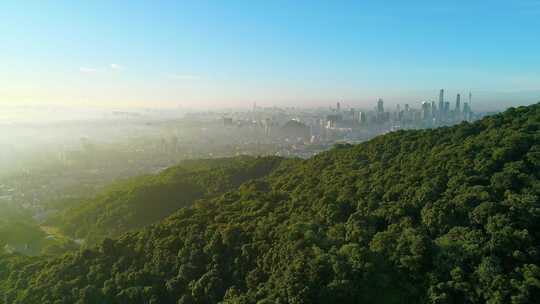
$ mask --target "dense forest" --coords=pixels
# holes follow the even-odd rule
[[[77,239],[84,239],[87,244],[93,244],[106,237],[115,238],[128,231],[139,229],[162,219],[182,207],[190,206],[194,201],[204,198],[209,198],[236,188],[242,183],[248,180],[262,177],[268,174],[283,160],[276,157],[255,158],[249,157],[183,161],[179,165],[167,169],[157,175],[147,175],[129,179],[115,183],[93,198],[86,201],[73,203],[74,207],[66,210],[48,220],[47,225],[58,226],[63,233]]]
[[[536,303],[540,298],[540,104],[527,107],[512,108],[503,113],[472,123],[430,130],[415,130],[394,132],[354,146],[344,144],[310,159],[280,161],[276,168],[274,159],[259,159],[272,162],[270,175],[250,177],[238,187],[215,197],[204,196],[189,207],[181,209],[161,222],[113,240],[106,238],[95,247],[53,258],[24,258],[11,254],[0,259],[0,293],[6,303],[344,303]],[[166,200],[169,194],[163,193],[155,199]]]

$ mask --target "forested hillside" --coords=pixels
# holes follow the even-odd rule
[[[9,303],[339,303],[537,303],[540,298],[540,104],[510,110],[474,123],[463,123],[454,127],[429,130],[393,132],[356,146],[343,145],[305,161],[285,161],[266,178],[246,182],[237,189],[213,199],[200,200],[191,207],[182,209],[159,224],[114,240],[106,239],[97,247],[50,260],[23,260],[7,256],[0,264],[0,292]],[[156,201],[166,199],[169,193],[156,195]]]
[[[0,253],[9,252],[18,252],[27,255],[37,255],[41,254],[50,255],[54,255],[79,248],[76,244],[66,239],[54,238],[47,238],[47,234],[41,229],[32,217],[32,212],[20,208],[16,208],[10,204],[0,203]]]
[[[130,179],[113,184],[96,197],[86,202],[76,204],[77,206],[68,210],[49,220],[50,225],[59,226],[64,233],[73,237],[84,239],[90,244],[108,237],[114,238],[126,232],[140,228],[159,221],[182,207],[190,206],[197,199],[208,198],[235,188],[245,181],[265,176],[281,162],[281,158],[269,157],[263,158],[240,157],[232,158],[185,161],[156,175],[148,175]]]

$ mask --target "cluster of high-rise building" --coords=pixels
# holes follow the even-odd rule
[[[252,129],[257,140],[266,140],[272,142],[303,143],[324,143],[329,144],[339,141],[347,141],[356,142],[366,140],[374,136],[394,130],[428,128],[450,125],[464,121],[471,121],[476,119],[480,116],[473,113],[470,107],[472,96],[469,92],[469,100],[463,103],[461,94],[457,94],[453,106],[450,101],[445,100],[445,91],[441,88],[437,101],[423,101],[419,107],[414,107],[407,104],[398,104],[390,110],[386,108],[384,100],[380,97],[372,109],[363,109],[344,106],[341,102],[337,102],[334,107],[320,108],[293,108],[259,107],[255,105],[251,111],[243,112],[231,112],[223,118],[223,125]]]
[[[412,107],[408,104],[401,105],[397,104],[395,110],[391,111],[385,110],[383,99],[378,99],[375,108],[372,110],[364,111],[351,108],[342,111],[340,103],[337,103],[336,108],[330,113],[326,115],[323,125],[327,128],[333,129],[346,128],[374,128],[378,130],[383,129],[393,130],[401,128],[414,128],[433,127],[458,123],[464,121],[471,121],[475,119],[474,114],[471,109],[471,103],[472,95],[470,92],[468,100],[462,104],[461,98],[461,94],[457,94],[454,106],[451,106],[451,102],[445,100],[444,88],[439,91],[438,103],[431,101],[425,101],[421,103],[421,107],[417,109]]]
[[[434,101],[428,102],[426,101],[422,103],[421,112],[421,118],[423,122],[435,125],[442,125],[450,123],[454,123],[464,121],[469,121],[473,120],[473,113],[470,106],[472,97],[472,93],[469,93],[469,101],[463,103],[463,108],[461,105],[461,94],[457,93],[454,106],[452,109],[450,101],[445,101],[444,94],[444,89],[440,89],[439,95],[438,106]]]

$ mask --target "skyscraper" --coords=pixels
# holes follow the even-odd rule
[[[367,124],[367,116],[365,112],[359,112],[359,123],[364,125]]]
[[[458,114],[461,112],[461,101],[460,94],[457,94],[456,99],[455,109],[455,113]]]
[[[463,109],[463,120],[468,121],[469,111],[469,106],[468,102],[464,102]]]
[[[383,99],[379,98],[377,102],[377,112],[378,114],[382,114],[384,112]]]
[[[439,115],[441,119],[444,115],[443,116],[444,110],[444,89],[440,89],[439,98],[439,105],[438,107],[439,111]]]
[[[431,120],[432,116],[432,110],[431,103],[426,101],[422,102],[422,118],[424,121],[428,121]]]
[[[337,102],[336,108],[339,113],[340,109],[341,111],[340,102]]]

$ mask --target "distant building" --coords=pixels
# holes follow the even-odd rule
[[[233,119],[228,117],[224,117],[223,120],[223,124],[226,126],[232,126],[233,124]]]
[[[425,121],[430,121],[432,118],[432,112],[431,103],[426,101],[425,100],[422,104],[422,119]]]
[[[279,133],[279,137],[291,139],[295,141],[299,140],[306,141],[310,140],[311,131],[310,127],[301,122],[294,120],[289,120],[285,125],[280,128]]]
[[[456,98],[455,111],[456,113],[460,113],[461,111],[461,98],[460,94],[457,94]]]
[[[390,113],[385,113],[384,108],[384,103],[383,99],[379,98],[377,102],[376,113],[376,121],[380,123],[382,123],[388,121],[390,118]]]
[[[467,121],[471,121],[472,119],[472,112],[470,106],[468,102],[465,102],[463,106],[462,119],[463,120]]]
[[[271,134],[271,129],[272,123],[271,119],[267,118],[263,120],[263,125],[265,136],[270,136]]]
[[[327,123],[326,126],[327,128],[331,128],[335,127],[337,123],[340,123],[343,119],[342,115],[338,114],[333,114],[331,115],[327,115],[326,118]]]
[[[383,99],[379,98],[377,102],[377,113],[380,114],[384,113],[384,103]]]
[[[439,118],[441,118],[442,119],[444,115],[444,89],[440,89],[439,96],[439,103],[438,107],[439,113]]]
[[[367,117],[366,113],[362,111],[361,113],[360,111],[358,115],[359,119],[359,123],[363,125],[366,125],[367,123]]]
[[[450,112],[450,102],[445,102],[444,105],[444,114],[445,118],[447,117],[449,112]]]
[[[353,121],[358,121],[357,114],[354,109],[355,108],[350,108],[349,115],[349,119]]]

